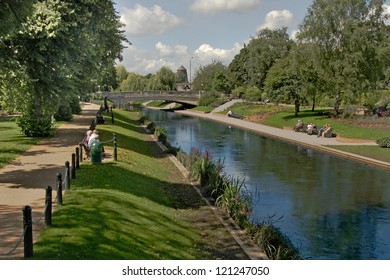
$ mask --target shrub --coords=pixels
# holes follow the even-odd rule
[[[73,119],[73,116],[71,107],[67,104],[62,104],[64,105],[60,105],[57,111],[54,115],[55,120],[60,121],[69,121]]]
[[[53,136],[54,133],[54,129],[52,119],[50,115],[45,116],[41,115],[37,116],[35,114],[31,113],[32,114],[24,114],[20,117],[17,119],[17,123],[21,130],[26,136],[31,137],[44,137]]]
[[[293,246],[289,238],[282,234],[279,229],[269,224],[262,224],[256,226],[254,237],[255,241],[262,251],[266,253],[266,254],[269,259],[282,260],[293,260],[300,259],[299,253],[297,249]]]
[[[390,148],[390,137],[383,137],[385,138],[378,139],[376,142],[380,147],[385,148]]]
[[[161,143],[165,144],[167,139],[167,131],[166,127],[158,126],[156,128],[155,126],[154,134]]]

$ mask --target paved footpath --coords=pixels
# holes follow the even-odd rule
[[[22,209],[25,205],[29,205],[32,209],[32,216],[33,222],[40,221],[37,225],[33,224],[33,234],[34,242],[37,240],[39,232],[43,227],[44,221],[42,214],[44,210],[45,198],[45,190],[46,186],[52,186],[53,190],[53,198],[56,198],[56,174],[61,173],[64,179],[65,165],[66,160],[71,162],[71,155],[82,139],[86,130],[88,129],[100,106],[95,104],[85,103],[81,114],[76,116],[73,121],[65,123],[59,127],[54,137],[49,139],[42,140],[39,144],[34,146],[17,158],[10,164],[0,170],[0,259],[22,259],[24,254],[23,242],[18,246],[12,254],[8,254],[18,243],[23,232],[23,224]]]

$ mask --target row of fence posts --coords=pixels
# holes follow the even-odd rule
[[[62,194],[64,185],[65,190],[70,190],[71,186],[70,179],[76,179],[76,169],[80,169],[80,162],[83,162],[82,144],[81,142],[78,147],[75,148],[75,153],[72,153],[71,158],[71,162],[67,161],[65,163],[65,179],[63,183],[62,173],[57,173],[56,178],[57,196],[56,200],[58,205],[62,205],[63,201]],[[33,225],[32,216],[32,208],[28,205],[22,208],[23,216],[23,224],[24,246],[24,258],[33,257],[33,244],[32,223]],[[52,187],[47,185],[45,195],[45,211],[44,209],[45,225],[49,227],[52,223]],[[116,133],[113,134],[114,148],[114,161],[117,161],[117,146]]]

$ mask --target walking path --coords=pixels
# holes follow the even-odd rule
[[[50,185],[55,191],[56,177],[56,173],[62,173],[64,179],[65,163],[67,161],[71,162],[71,155],[82,139],[86,130],[88,129],[100,106],[95,104],[85,103],[81,114],[76,116],[72,122],[66,123],[60,126],[53,138],[46,139],[31,148],[8,165],[0,170],[0,259],[18,259],[23,258],[23,243],[10,255],[7,254],[18,242],[23,233],[23,224],[22,209],[25,205],[29,205],[32,209],[32,216],[33,222],[37,220],[41,217],[44,210],[45,198],[45,188]],[[33,225],[33,234],[34,242],[37,240],[39,232],[43,226],[43,220],[37,225]],[[53,190],[53,198],[56,194]]]

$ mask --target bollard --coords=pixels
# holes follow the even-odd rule
[[[69,161],[66,161],[65,164],[66,168],[65,173],[65,189],[68,190],[70,189],[70,165]]]
[[[79,169],[80,168],[79,153],[80,149],[79,151],[79,147],[76,147],[75,150],[76,165],[76,169]]]
[[[33,245],[32,224],[32,210],[30,206],[26,206],[22,209],[23,213],[23,222],[24,242],[24,256],[25,258],[32,257],[33,255]]]
[[[82,162],[83,160],[83,143],[80,142],[79,145],[79,162]]]
[[[114,161],[117,161],[117,144],[116,133],[113,134],[114,142]]]
[[[71,179],[75,179],[76,178],[76,174],[75,159],[75,153],[72,153],[71,158]]]
[[[52,223],[52,190],[51,186],[47,186],[46,188],[45,205],[45,224],[46,226],[50,226]]]
[[[61,173],[57,173],[57,205],[62,205],[62,178]]]

